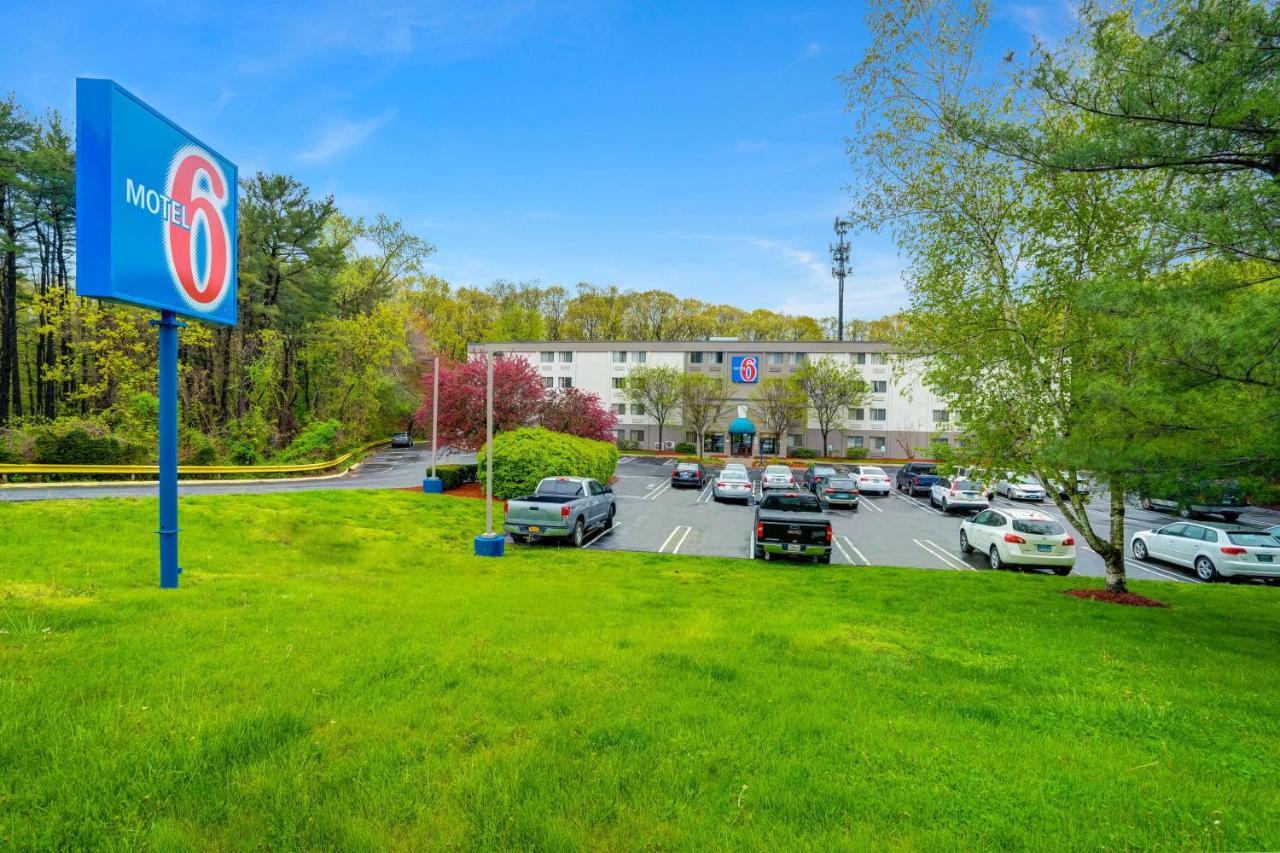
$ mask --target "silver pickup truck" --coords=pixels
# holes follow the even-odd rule
[[[534,494],[506,501],[503,528],[517,544],[545,537],[554,538],[568,538],[576,548],[583,545],[587,531],[597,527],[611,528],[615,515],[615,503],[611,488],[589,478],[573,477],[544,478],[538,485]]]

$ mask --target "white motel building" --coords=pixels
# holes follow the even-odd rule
[[[887,344],[876,342],[776,342],[713,338],[699,341],[567,341],[501,342],[469,345],[469,352],[477,355],[489,350],[504,356],[525,356],[538,370],[546,388],[576,387],[595,394],[617,415],[616,438],[646,449],[670,449],[678,442],[696,443],[696,436],[682,428],[677,410],[663,431],[663,448],[659,448],[658,423],[628,400],[623,389],[626,378],[634,367],[665,365],[687,372],[726,378],[732,389],[727,415],[704,438],[705,451],[737,454],[776,453],[779,437],[765,434],[752,423],[753,409],[750,398],[762,379],[786,376],[807,360],[827,357],[856,366],[872,389],[865,405],[851,409],[828,437],[829,452],[863,447],[868,457],[901,457],[934,441],[955,441],[945,404],[923,385],[916,370],[895,377]],[[821,434],[812,418],[808,423],[796,422],[781,440],[785,448],[804,447],[821,451]]]

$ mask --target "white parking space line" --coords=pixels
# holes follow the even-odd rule
[[[879,507],[873,502],[864,498],[859,500],[859,504],[865,506],[869,509],[876,512],[883,512],[884,510]]]
[[[677,536],[682,529],[683,526],[676,526],[671,532],[658,549],[658,553],[663,553],[673,538]]]
[[[593,537],[584,543],[583,548],[589,547],[602,538],[615,530],[622,525],[622,522],[615,521],[611,527],[602,530]]]
[[[699,496],[695,503],[707,503],[711,501],[714,483],[707,485],[704,490]]]
[[[673,466],[676,461],[674,457],[668,459],[662,464],[665,466]]]
[[[621,464],[635,461],[636,457],[632,456],[622,456],[618,461],[619,464]]]
[[[1185,583],[1202,583],[1199,578],[1194,578],[1181,575],[1163,568],[1139,562],[1126,558],[1124,563],[1131,568],[1137,569],[1167,579]]]
[[[909,497],[899,493],[894,493],[895,497],[908,502],[928,512],[939,515],[946,515],[928,504],[923,503],[913,497]]]
[[[946,551],[931,540],[927,540],[913,539],[912,541],[920,547],[943,562],[950,568],[961,570],[967,569],[977,571],[972,567],[967,565],[952,556]]]
[[[649,500],[654,500],[661,494],[670,489],[672,484],[668,481],[653,488],[648,495],[646,495],[644,499]]]
[[[834,540],[834,544],[839,553],[844,556],[846,562],[853,564],[853,561],[849,554],[845,549],[838,538]]]
[[[673,554],[677,554],[692,530],[692,527],[685,526],[683,534],[673,548],[671,552]]]
[[[863,565],[870,565],[870,563],[860,551],[846,535],[838,538],[842,539],[845,547],[855,555],[856,555]]]

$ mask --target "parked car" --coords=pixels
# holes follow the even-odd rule
[[[837,474],[836,468],[828,465],[818,465],[810,464],[806,469],[803,475],[803,484],[806,489],[817,494],[826,481]]]
[[[912,495],[923,492],[929,492],[934,483],[938,480],[937,467],[934,463],[921,463],[909,462],[900,467],[895,476],[895,485],[901,491],[905,491]]]
[[[671,482],[671,487],[696,486],[699,490],[706,485],[706,471],[700,463],[692,462],[683,462],[678,464],[672,469]]]
[[[743,474],[749,476],[748,468],[744,463],[738,462],[726,462],[721,470],[726,471],[736,470],[739,471]]]
[[[411,448],[415,445],[411,434],[407,432],[397,432],[391,436],[391,448]]]
[[[1091,486],[1088,476],[1082,472],[1077,472],[1075,476],[1075,489],[1077,494],[1086,495],[1090,494]],[[1062,483],[1071,483],[1071,477],[1070,472],[1061,472]],[[1069,497],[1068,492],[1060,487],[1059,492],[1060,497],[1065,499]]]
[[[1045,490],[1037,478],[1029,475],[1010,475],[1005,478],[998,480],[995,485],[995,493],[1011,500],[1027,500],[1041,502],[1045,500],[1046,496]]]
[[[856,512],[859,504],[859,487],[857,481],[852,478],[842,474],[838,474],[828,479],[817,491],[820,500],[823,504],[831,506],[838,505],[848,507]]]
[[[833,533],[830,521],[823,513],[821,503],[816,495],[806,492],[792,490],[783,492],[771,491],[763,496],[755,511],[755,534],[753,546],[753,558],[770,560],[775,555],[806,556],[815,562],[830,563]]]
[[[571,477],[543,478],[532,495],[505,501],[503,529],[518,543],[545,538],[568,538],[575,547],[583,546],[587,531],[597,527],[612,527],[615,516],[615,503],[611,488],[589,478]]]
[[[1163,527],[1134,534],[1131,546],[1134,557],[1141,561],[1154,559],[1193,569],[1200,580],[1207,582],[1238,576],[1268,578],[1280,577],[1280,541],[1263,530],[1210,523],[1178,522]]]
[[[981,484],[965,479],[944,477],[936,480],[930,488],[930,503],[944,512],[955,510],[986,510],[989,506],[989,501]]]
[[[741,500],[748,503],[753,499],[753,486],[747,474],[743,471],[725,467],[713,482],[713,500],[717,501],[726,500]]]
[[[998,509],[987,509],[963,520],[960,526],[959,542],[961,551],[966,554],[977,550],[987,555],[992,569],[1019,567],[1049,567],[1060,577],[1069,574],[1074,566],[1076,555],[1074,540],[1059,522],[1044,513],[1032,509],[1002,507]]]
[[[1263,531],[1280,541],[1280,525],[1275,525],[1267,528]]]
[[[762,475],[761,482],[761,490],[780,489],[790,490],[796,488],[796,482],[793,472],[789,467],[782,465],[771,465],[766,467]]]
[[[1140,499],[1140,505],[1147,510],[1175,512],[1182,518],[1187,519],[1202,515],[1218,515],[1228,522],[1234,522],[1249,505],[1251,499],[1233,484],[1220,484],[1182,494],[1167,494],[1160,496],[1143,495]]]
[[[887,495],[891,492],[891,482],[888,476],[881,467],[867,465],[851,465],[848,470],[848,475],[856,481],[858,489],[861,494],[873,493]]]

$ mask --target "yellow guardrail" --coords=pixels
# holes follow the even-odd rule
[[[178,474],[230,474],[243,475],[317,472],[340,466],[354,456],[373,448],[390,443],[390,439],[383,439],[356,448],[334,459],[313,463],[249,466],[179,465]],[[107,464],[68,465],[54,464],[0,464],[0,475],[34,475],[57,474],[105,475],[113,474],[132,475],[158,475],[158,465],[129,465]]]

